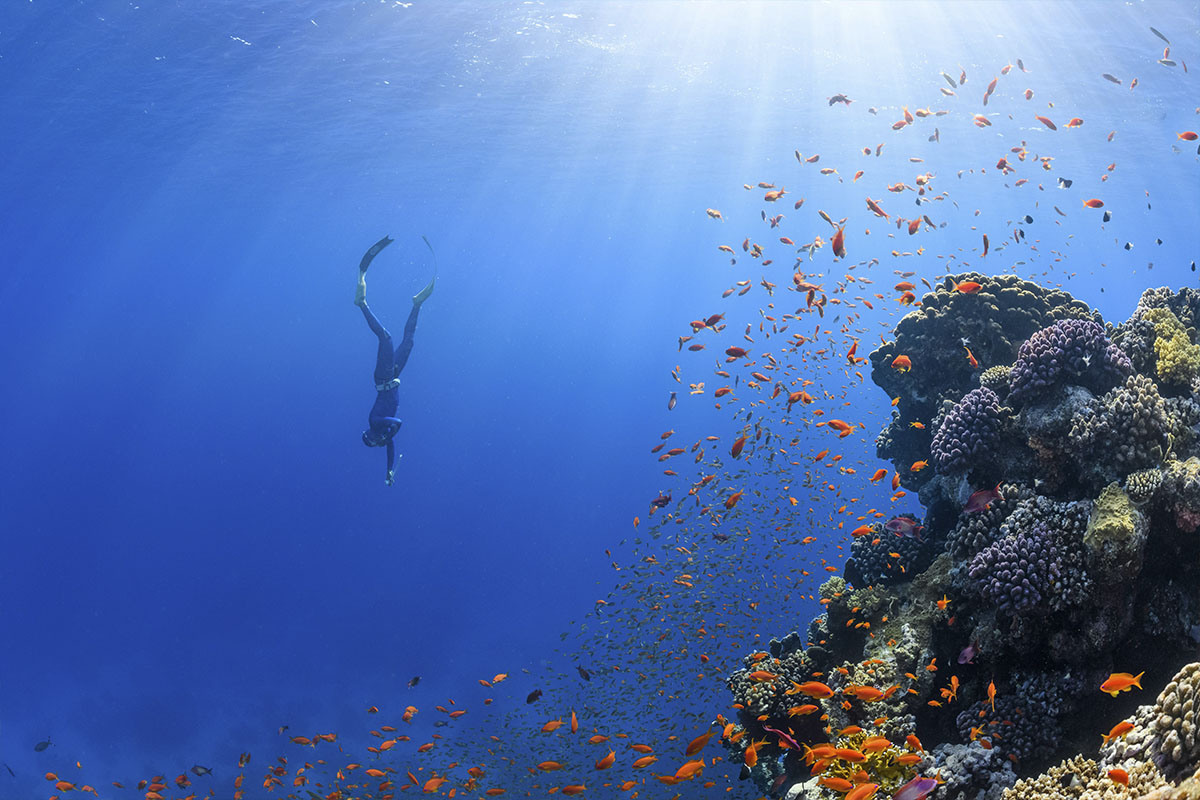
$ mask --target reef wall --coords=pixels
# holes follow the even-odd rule
[[[862,785],[875,783],[882,798],[908,784],[905,797],[925,797],[914,778],[938,776],[931,798],[1130,797],[1187,779],[1200,763],[1200,665],[1195,665],[1200,620],[1200,291],[1148,289],[1130,319],[1115,326],[1065,292],[1018,279],[969,273],[945,278],[869,357],[872,380],[898,402],[876,442],[878,457],[891,461],[905,488],[919,493],[925,519],[897,518],[854,538],[844,573],[821,586],[823,612],[803,630],[772,641],[768,653],[751,654],[727,682],[739,709],[735,729],[724,741],[732,756],[747,764],[742,773],[772,797],[833,800]],[[1113,672],[1144,672],[1140,685],[1160,695],[1157,703],[1137,709],[1137,688],[1110,695],[1098,689]],[[1102,738],[1125,718],[1135,726],[1097,750]],[[912,368],[901,371],[890,365],[905,354]],[[977,292],[957,290],[963,280],[979,284]]]

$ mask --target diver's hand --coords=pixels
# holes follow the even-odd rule
[[[380,252],[388,245],[395,240],[386,235],[377,242],[365,253],[360,262],[360,271],[365,271],[368,267],[375,256]]]

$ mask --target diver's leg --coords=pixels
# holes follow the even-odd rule
[[[413,298],[413,306],[405,326],[404,333],[401,343],[396,349],[394,358],[395,364],[395,373],[398,377],[400,372],[405,366],[412,349],[419,312],[422,303],[432,294],[436,277]]]
[[[412,349],[419,312],[420,303],[414,302],[412,309],[406,323],[402,340],[394,353],[395,373],[398,376],[406,364]]]
[[[364,316],[371,330],[378,338],[377,360],[374,375],[376,385],[382,385],[392,380],[396,373],[392,339],[389,333],[379,321],[364,300],[360,306]]]

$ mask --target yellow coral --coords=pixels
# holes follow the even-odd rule
[[[858,753],[853,759],[835,757],[828,759],[823,775],[833,778],[840,778],[851,784],[875,782],[886,792],[893,791],[917,775],[916,765],[900,763],[897,759],[906,755],[910,756],[916,752],[906,744],[894,745],[875,752],[861,752],[864,742],[873,737],[868,732],[860,731],[840,738],[833,746]]]
[[[1157,362],[1157,372],[1160,378],[1166,381],[1178,384],[1186,384],[1193,380],[1200,372],[1200,345],[1193,344],[1188,331],[1173,312],[1165,308],[1155,308],[1146,313],[1145,318],[1154,323],[1156,336],[1154,346]]]

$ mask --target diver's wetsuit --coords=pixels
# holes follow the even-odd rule
[[[369,416],[369,429],[363,433],[363,443],[369,446],[387,446],[387,463],[386,484],[393,485],[396,456],[393,439],[401,426],[401,420],[397,418],[399,375],[405,366],[411,352],[420,306],[432,294],[436,280],[436,268],[434,278],[413,299],[413,306],[405,326],[403,340],[393,351],[391,336],[370,309],[366,301],[365,274],[373,258],[393,240],[387,235],[368,250],[360,262],[355,304],[359,306],[371,330],[378,337],[378,353],[374,374],[377,396]],[[426,241],[432,254],[432,246]]]
[[[399,375],[405,366],[411,352],[420,307],[419,303],[414,303],[405,326],[401,343],[393,350],[392,337],[369,308],[364,300],[360,307],[371,330],[378,338],[378,351],[374,375],[377,391],[377,396],[369,415],[369,428],[378,438],[387,440],[387,471],[389,476],[394,472],[395,451],[392,439],[401,427],[401,420],[397,418]]]

